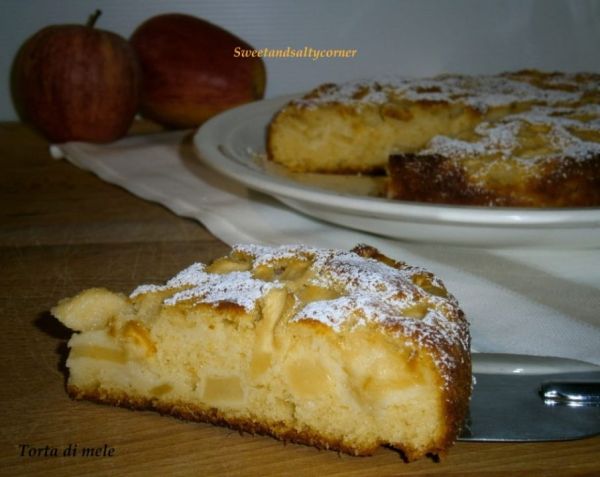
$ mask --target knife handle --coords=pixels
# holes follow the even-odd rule
[[[539,392],[546,405],[565,405],[574,407],[593,406],[600,406],[600,382],[572,382],[566,381],[564,382],[548,382],[543,384],[540,388]]]

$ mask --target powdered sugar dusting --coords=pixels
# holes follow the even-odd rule
[[[496,122],[483,122],[476,127],[475,134],[479,137],[475,140],[463,140],[440,135],[433,138],[425,149],[419,152],[420,156],[437,155],[448,157],[459,158],[488,156],[497,159],[509,159],[527,162],[531,164],[559,155],[579,160],[585,160],[600,155],[600,142],[585,139],[576,133],[583,131],[600,131],[600,105],[588,104],[583,108],[554,108],[539,106],[525,112],[509,115]],[[537,144],[545,145],[536,155],[532,147],[523,147],[530,136],[535,136]]]
[[[223,302],[232,303],[242,307],[247,311],[253,311],[257,302],[269,289],[282,286],[278,284],[255,279],[250,272],[233,272],[226,274],[206,273],[204,264],[197,263],[190,266],[171,279],[164,286],[148,285],[143,285],[137,288],[132,292],[131,297],[133,298],[141,294],[172,290],[176,292],[164,299],[164,304],[170,305],[189,300],[216,305]]]
[[[175,304],[181,301],[196,299],[205,303],[216,304],[224,302],[228,302],[233,303],[242,307],[248,311],[252,311],[255,307],[258,299],[265,295],[266,292],[273,288],[282,286],[278,284],[254,279],[250,272],[233,272],[226,274],[205,274],[191,287],[177,293],[165,300],[165,304]]]
[[[205,303],[216,305],[224,302],[237,304],[248,311],[254,310],[259,300],[274,288],[286,288],[295,295],[299,290],[286,287],[286,280],[275,273],[271,280],[256,279],[255,271],[267,267],[280,271],[290,263],[306,263],[306,269],[303,273],[304,286],[334,291],[334,297],[305,302],[296,295],[296,305],[288,319],[292,322],[317,321],[337,332],[374,324],[386,327],[429,349],[436,349],[432,355],[445,370],[455,367],[450,350],[457,347],[468,350],[470,343],[467,323],[454,297],[445,293],[431,293],[432,289],[445,290],[439,279],[421,268],[398,263],[393,267],[368,255],[331,249],[320,249],[299,245],[287,245],[276,247],[253,245],[235,245],[229,257],[234,261],[242,257],[249,260],[249,270],[218,274],[208,272],[203,264],[195,264],[182,271],[162,286],[146,285],[137,288],[130,296],[135,297],[147,293],[164,292],[163,304],[167,306],[185,302],[191,305]]]
[[[518,76],[504,75],[489,75],[473,76],[448,74],[430,78],[417,78],[397,76],[384,76],[376,79],[351,81],[337,85],[326,85],[302,98],[293,102],[296,106],[312,108],[323,104],[338,103],[359,107],[369,104],[381,104],[406,100],[413,101],[461,103],[483,112],[492,107],[523,101],[554,104],[569,103],[579,100],[583,94],[580,88],[573,91],[555,88],[545,88],[541,85],[535,85]],[[564,74],[565,83],[575,83],[575,76]],[[557,85],[557,79],[552,77],[552,86]]]

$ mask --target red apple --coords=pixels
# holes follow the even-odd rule
[[[129,43],[123,38],[111,32],[95,29],[93,25],[100,12],[96,12],[87,25],[59,25],[46,27],[29,39],[20,50],[14,65],[13,88],[17,107],[25,118],[41,131],[50,141],[57,142],[76,140],[95,142],[108,142],[125,135],[134,118],[139,102],[139,66]]]
[[[138,27],[129,40],[137,54],[142,71],[141,114],[164,125],[176,127],[194,127],[223,110],[248,102],[263,98],[266,80],[266,71],[262,58],[234,58],[234,48],[252,49],[248,44],[229,32],[204,20],[184,14],[165,14],[151,18]]]

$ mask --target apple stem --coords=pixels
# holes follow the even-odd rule
[[[86,27],[94,28],[96,22],[102,13],[102,11],[98,9],[89,17]]]

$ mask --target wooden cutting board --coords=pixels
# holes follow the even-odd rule
[[[21,124],[0,123],[0,281],[1,311],[0,330],[2,357],[0,475],[299,475],[458,475],[462,476],[525,475],[563,476],[600,475],[600,437],[568,442],[517,444],[457,443],[440,463],[429,459],[406,464],[396,452],[382,447],[373,457],[358,458],[277,441],[268,437],[243,434],[206,424],[190,423],[148,412],[139,412],[71,400],[65,392],[65,354],[69,331],[52,318],[48,311],[59,299],[95,285],[126,292],[143,282],[162,282],[193,261],[206,261],[225,253],[228,248],[197,223],[176,216],[161,207],[143,201],[62,161],[54,161],[48,156],[47,143]]]

